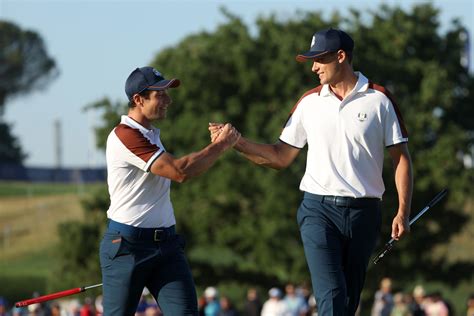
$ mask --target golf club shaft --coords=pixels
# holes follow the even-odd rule
[[[74,288],[72,289],[62,291],[34,298],[25,300],[15,303],[16,308],[17,307],[24,307],[33,304],[40,303],[51,300],[83,292],[89,289],[102,286],[102,284],[98,284],[90,286]]]
[[[414,218],[410,220],[409,225],[410,226],[414,223],[425,213],[434,205],[440,201],[447,193],[447,189],[444,189],[436,195],[428,204],[428,205],[423,208]],[[387,252],[391,250],[396,239],[392,238],[385,244],[383,251],[379,253],[376,257],[372,263],[377,264],[379,260],[385,256]]]

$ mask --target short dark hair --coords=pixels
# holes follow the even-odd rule
[[[353,51],[343,51],[346,53],[347,59],[350,65],[351,64],[352,64],[353,55]]]
[[[145,99],[149,99],[149,96],[151,92],[151,90],[148,90],[146,89],[141,92],[137,94],[139,95],[145,98]],[[128,103],[128,107],[130,108],[134,108],[136,105],[133,99],[133,97]]]

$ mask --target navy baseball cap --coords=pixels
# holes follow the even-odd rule
[[[344,31],[331,28],[314,33],[312,40],[309,51],[300,54],[295,57],[298,62],[304,62],[308,59],[311,59],[324,56],[325,55],[339,50],[343,50],[347,52],[352,52],[354,46],[354,42],[352,38],[346,33]]]
[[[158,71],[152,67],[143,67],[139,68],[136,68],[129,76],[126,81],[125,86],[125,91],[130,101],[134,95],[141,92],[145,90],[153,90],[160,91],[165,89],[178,87],[180,85],[180,81],[178,79],[174,79],[166,80],[162,74]]]

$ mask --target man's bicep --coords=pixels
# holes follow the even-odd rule
[[[388,150],[393,162],[395,163],[399,161],[402,156],[408,158],[409,158],[409,154],[407,142],[402,142],[404,143],[399,143],[388,147]]]
[[[176,158],[167,152],[163,152],[152,164],[150,170],[153,174],[167,178],[174,181],[181,182],[183,181],[184,177],[183,173],[177,165]]]

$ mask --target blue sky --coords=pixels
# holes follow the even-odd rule
[[[177,1],[135,1],[85,0],[81,1],[57,0],[0,0],[0,19],[13,22],[22,28],[38,32],[46,42],[48,52],[56,60],[61,75],[48,86],[46,90],[12,99],[7,102],[4,120],[12,124],[14,133],[19,139],[24,150],[29,156],[25,163],[29,166],[54,166],[56,162],[54,135],[54,123],[57,119],[62,125],[62,166],[67,167],[96,167],[105,165],[105,158],[103,153],[95,149],[92,128],[99,123],[99,113],[83,111],[84,106],[107,96],[113,101],[126,101],[124,82],[129,73],[138,66],[147,65],[161,49],[176,44],[187,35],[204,30],[211,31],[225,20],[219,9],[222,5],[251,25],[258,15],[266,15],[272,12],[281,17],[291,16],[298,10],[322,11],[329,14],[336,10],[345,15],[349,7],[360,9],[375,8],[382,3],[402,6],[405,10],[422,1],[401,0],[397,1],[368,0],[304,1],[295,0],[281,1],[269,0],[239,1],[231,0]],[[453,18],[459,18],[468,29],[473,47],[474,17],[474,0],[438,0],[432,2],[440,11],[441,33],[445,30]],[[472,50],[470,62],[474,62]]]

